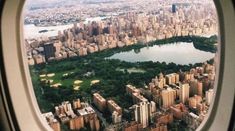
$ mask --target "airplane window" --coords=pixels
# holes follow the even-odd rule
[[[212,108],[213,99],[216,92],[214,88],[215,78],[217,71],[216,65],[219,61],[218,49],[219,45],[218,20],[215,6],[212,0],[205,1],[201,0],[153,0],[149,1],[143,0],[54,0],[27,0],[24,6],[23,16],[24,42],[25,52],[29,68],[34,91],[41,112],[41,116],[54,131],[79,130],[83,131],[98,130],[116,131],[114,130],[135,131],[141,130],[158,131],[177,130],[184,131],[197,129],[207,115],[210,107]]]

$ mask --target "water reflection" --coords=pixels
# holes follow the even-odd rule
[[[156,62],[156,61],[169,63],[172,62],[178,64],[193,64],[206,61],[214,57],[216,55],[213,53],[207,52],[196,49],[193,45],[193,43],[190,43],[181,42],[177,43],[170,44],[160,45],[162,46],[157,45],[150,47],[145,47],[140,49],[128,51],[114,54],[113,56],[109,57],[109,59],[118,59],[129,62],[135,62],[152,61]]]

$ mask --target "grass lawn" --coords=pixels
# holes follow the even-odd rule
[[[78,86],[80,86],[79,91],[80,89],[85,91],[85,89],[86,91],[88,87],[88,90],[91,86],[91,82],[94,81],[99,80],[100,82],[100,79],[95,77],[90,78],[74,79],[76,78],[72,79],[73,78],[69,79],[71,78],[67,79],[63,79],[63,76],[67,74],[74,73],[77,71],[75,70],[67,72],[58,72],[54,73],[55,75],[51,77],[45,76],[44,75],[46,74],[43,74],[44,77],[40,77],[40,76],[43,76],[41,75],[38,77],[42,78],[40,79],[52,80],[54,81],[50,84],[52,85],[60,83],[62,86],[66,86],[69,87],[74,86],[75,88],[75,85]],[[76,81],[78,80],[82,82],[78,84],[75,84],[73,83]]]

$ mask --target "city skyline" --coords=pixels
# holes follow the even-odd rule
[[[25,37],[25,47],[35,92],[40,107],[42,112],[42,116],[55,131],[66,130],[100,130],[113,131],[117,130],[132,131],[142,130],[157,131],[196,129],[206,116],[215,93],[213,89],[214,85],[216,69],[215,64],[218,58],[216,54],[217,48],[218,26],[217,15],[212,1],[206,2],[202,1],[192,2],[192,0],[182,1],[171,0],[167,1],[153,0],[148,2],[141,0],[122,1],[104,0],[76,1],[70,0],[63,4],[64,0],[57,1],[51,0],[44,3],[46,1],[37,1],[33,4],[28,4],[24,14],[24,26],[32,29],[30,33],[36,33],[30,37]],[[193,43],[193,47],[198,50],[215,54],[215,57],[199,63],[185,64],[177,64],[172,62],[146,61],[137,62],[125,61],[118,59],[106,59],[109,57],[120,52],[128,52],[134,50],[136,54],[140,53],[142,48],[156,48],[156,46],[166,46],[179,42],[184,42],[184,44]]]

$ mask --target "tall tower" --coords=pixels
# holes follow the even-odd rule
[[[172,13],[176,13],[176,5],[174,4],[172,4]]]
[[[188,100],[189,96],[189,89],[190,87],[188,83],[186,84],[182,84],[180,90],[180,100],[183,104],[184,103]]]
[[[55,55],[58,56],[61,51],[62,45],[61,41],[57,41],[59,42],[55,42],[53,45],[55,49]]]
[[[68,31],[68,38],[67,43],[67,47],[72,48],[70,47],[74,47],[74,37],[72,32],[70,31]]]
[[[197,87],[197,95],[202,96],[203,96],[203,83],[200,81],[199,80]]]
[[[162,91],[161,93],[163,104],[163,108],[167,108],[175,103],[176,93],[176,91],[169,87],[167,89]]]
[[[213,89],[208,89],[210,90],[206,91],[206,104],[209,105],[211,104],[214,94],[214,93]]]
[[[109,24],[108,29],[109,34],[114,34],[113,26],[111,24],[110,26]]]
[[[136,121],[142,124],[143,126],[143,128],[145,128],[149,126],[150,116],[150,109],[151,111],[150,103],[146,101],[145,102],[141,102],[137,105],[134,105],[134,109],[135,121]]]
[[[49,59],[49,58],[54,57],[55,57],[55,48],[53,43],[46,43],[43,45],[44,51],[44,53],[46,61],[50,60]]]
[[[163,88],[166,84],[166,80],[161,72],[159,75],[158,81],[158,85],[156,85],[160,88]]]

